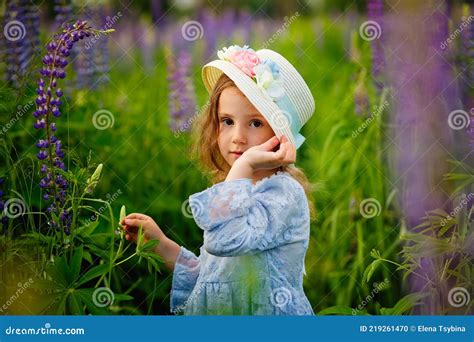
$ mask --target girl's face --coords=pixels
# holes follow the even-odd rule
[[[275,135],[269,124],[237,87],[228,87],[222,91],[219,99],[218,108],[219,131],[218,140],[218,144],[221,155],[230,166],[239,158],[241,154],[251,147],[262,144]]]

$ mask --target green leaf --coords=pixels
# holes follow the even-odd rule
[[[96,221],[91,221],[86,225],[78,228],[77,230],[77,234],[81,236],[88,237],[92,235],[94,231],[98,226],[99,224],[99,220],[94,220]]]
[[[53,262],[48,264],[48,273],[51,275],[52,279],[66,289],[71,284],[71,280],[70,271],[64,256],[60,257],[56,257]]]
[[[52,279],[35,279],[31,286],[33,289],[42,290],[50,290],[63,291],[67,288],[63,285],[65,284],[59,283],[57,282]]]
[[[114,297],[115,302],[125,301],[132,300],[135,298],[129,295],[123,294],[115,294]]]
[[[145,252],[151,250],[156,247],[159,243],[161,241],[157,240],[151,240],[147,242],[140,248],[140,253],[143,252]]]
[[[92,257],[89,251],[83,251],[83,259],[84,259],[91,264],[93,263],[92,258]]]
[[[104,308],[96,306],[93,300],[94,292],[97,289],[93,288],[86,288],[84,289],[79,289],[76,291],[91,314],[96,315],[106,315],[110,314],[108,309],[105,306]]]
[[[401,315],[410,311],[414,307],[420,303],[422,299],[429,295],[428,294],[418,293],[412,293],[402,298],[397,302],[393,308],[381,308],[380,310],[382,315]]]
[[[83,246],[81,245],[82,246],[78,247],[73,255],[70,265],[70,268],[72,276],[72,282],[76,281],[78,278],[80,274],[81,267],[83,256]]]
[[[364,279],[367,281],[365,282],[369,282],[373,274],[377,268],[382,262],[382,260],[378,259],[376,260],[375,260],[368,266],[364,272],[363,279]]]
[[[94,267],[87,272],[80,278],[76,284],[76,288],[86,283],[91,280],[100,276],[103,274],[108,272],[109,268],[109,264],[103,264]]]
[[[83,315],[84,313],[82,308],[83,306],[82,301],[79,295],[74,291],[73,291],[69,293],[68,300],[69,308],[72,315]]]

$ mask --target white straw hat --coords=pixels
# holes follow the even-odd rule
[[[274,51],[267,49],[255,51],[246,46],[242,47],[233,45],[218,52],[219,59],[206,64],[202,70],[202,77],[207,91],[211,93],[220,76],[225,73],[269,123],[278,139],[283,133],[298,149],[305,139],[299,132],[301,128],[313,114],[315,106],[314,99],[306,83],[296,69],[282,56]]]

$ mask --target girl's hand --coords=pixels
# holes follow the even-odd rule
[[[278,140],[276,136],[273,137],[261,145],[253,146],[243,153],[241,157],[237,159],[236,163],[247,163],[252,169],[254,171],[261,169],[273,169],[281,166],[285,166],[294,163],[296,159],[296,147],[283,135],[280,142]],[[276,152],[272,151],[280,144],[280,148]]]
[[[126,234],[125,236],[127,240],[136,242],[139,229],[141,225],[144,236],[146,242],[153,239],[160,240],[159,244],[155,247],[154,252],[161,256],[163,258],[165,266],[171,271],[173,271],[176,260],[180,252],[180,246],[172,240],[166,237],[160,228],[150,216],[137,213],[129,214],[120,222],[124,227]]]
[[[151,217],[138,213],[135,213],[128,215],[120,222],[123,226],[126,233],[125,238],[130,241],[136,242],[138,233],[140,226],[141,226],[146,241],[154,239],[160,240],[160,242],[166,239],[165,235],[160,228]]]

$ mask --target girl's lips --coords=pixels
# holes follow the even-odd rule
[[[230,154],[234,156],[239,157],[244,153],[242,152],[230,152]]]

